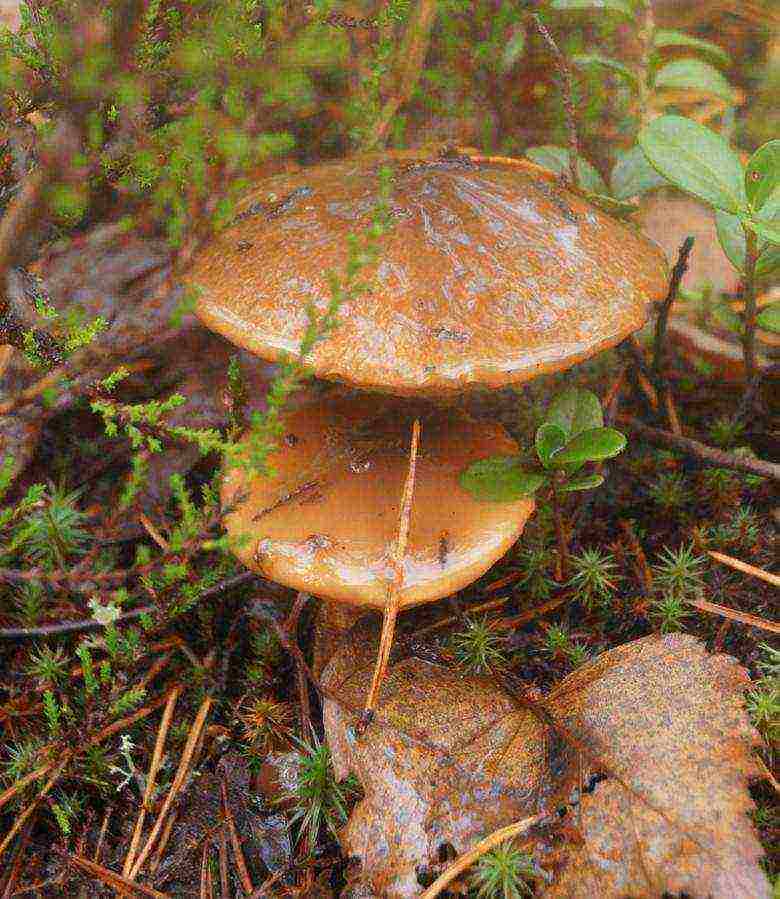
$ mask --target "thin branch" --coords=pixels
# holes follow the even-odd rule
[[[663,380],[663,367],[665,359],[665,344],[669,317],[672,306],[677,297],[682,279],[688,270],[689,260],[695,241],[694,236],[688,236],[680,247],[677,260],[672,271],[668,291],[659,311],[656,323],[653,351],[652,372],[657,384]]]
[[[749,457],[742,457],[714,448],[695,440],[646,425],[631,416],[619,415],[617,419],[618,423],[654,444],[678,450],[695,459],[705,466],[732,470],[780,481],[780,464]]]
[[[780,634],[780,624],[769,620],[701,599],[690,599],[689,604],[703,611],[720,616],[728,620],[737,621],[747,625],[753,627],[776,634]]]
[[[366,699],[361,725],[365,727],[372,719],[379,691],[385,676],[390,655],[400,601],[399,596],[403,583],[403,564],[407,546],[416,473],[417,458],[420,434],[420,420],[416,419],[413,425],[410,448],[408,472],[401,499],[397,537],[391,561],[393,572],[392,580],[388,583],[386,603],[384,609],[383,624],[373,677]]]
[[[726,554],[714,551],[708,551],[708,554],[717,561],[734,569],[762,580],[776,587],[780,587],[780,575],[774,574],[765,570],[749,564]]]
[[[545,814],[539,814],[501,828],[497,830],[479,842],[470,850],[460,855],[450,867],[438,877],[435,882],[420,895],[420,899],[435,899],[446,889],[449,884],[472,865],[481,857],[503,842],[525,835],[534,828],[546,823],[553,823],[553,817]]]
[[[578,169],[579,149],[579,144],[574,96],[574,84],[571,69],[565,56],[558,46],[550,32],[536,13],[531,13],[530,17],[539,33],[551,51],[561,80],[562,97],[568,135],[569,151],[569,168],[568,177],[571,186],[577,190],[580,186]]]
[[[91,619],[59,623],[32,628],[14,628],[0,629],[0,640],[19,640],[38,639],[75,633],[95,631],[103,629],[105,625]],[[226,580],[206,590],[201,594],[200,601],[211,599],[228,590],[236,588],[257,579],[257,574],[247,571]],[[157,610],[157,606],[149,605],[121,614],[113,624],[118,625],[127,623],[136,619],[145,614],[152,614]]]
[[[422,71],[436,14],[437,0],[419,0],[415,13],[408,25],[397,58],[399,62],[395,90],[385,103],[366,143],[366,148],[369,149],[382,142],[399,108],[409,99]]]

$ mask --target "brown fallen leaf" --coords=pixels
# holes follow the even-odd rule
[[[392,664],[380,694],[376,723],[359,739],[353,729],[370,679],[375,645],[369,623],[359,623],[323,673],[323,683],[344,702],[325,701],[324,720],[338,778],[354,771],[366,793],[340,835],[344,853],[362,863],[353,888],[391,899],[419,896],[418,871],[435,869],[448,844],[461,854],[498,827],[569,804],[568,830],[580,836],[565,842],[536,841],[532,846],[538,861],[555,875],[542,895],[549,898],[660,899],[664,892],[716,899],[768,899],[771,890],[758,862],[762,851],[747,815],[752,807],[746,781],[758,773],[750,753],[755,737],[740,699],[749,680],[731,657],[709,655],[699,642],[685,634],[646,638],[608,652],[566,678],[548,697],[544,707],[562,727],[555,732],[490,679],[469,677],[419,658],[404,658]]]

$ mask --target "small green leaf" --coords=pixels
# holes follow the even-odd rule
[[[626,200],[632,197],[639,196],[649,191],[669,183],[664,177],[650,165],[641,147],[635,146],[621,157],[613,168],[611,175],[612,195],[619,200]]]
[[[526,152],[526,156],[538,165],[548,169],[558,175],[567,173],[569,164],[569,152],[568,148],[549,145],[530,147]],[[577,169],[580,185],[586,191],[597,194],[609,194],[607,186],[600,174],[588,161],[580,157],[577,162]]]
[[[657,29],[653,36],[654,47],[660,48],[674,46],[682,46],[700,50],[714,58],[723,65],[728,65],[732,62],[729,54],[718,45],[712,42],[691,36],[683,32],[670,29]]]
[[[774,332],[780,333],[780,301],[766,306],[760,311],[756,317],[756,323],[760,328]]]
[[[692,57],[671,61],[655,72],[654,88],[661,88],[681,90],[695,90],[710,94],[731,103],[735,100],[734,90],[724,75],[717,69],[708,63]]]
[[[721,246],[726,256],[738,272],[744,272],[746,253],[746,243],[744,231],[741,221],[738,215],[725,212],[721,210],[715,210],[715,219],[717,235]]]
[[[746,250],[746,241],[741,219],[737,216],[717,210],[715,214],[716,227],[719,241],[725,253],[738,272],[744,273]],[[766,245],[762,239],[760,247],[761,251],[756,264],[756,276],[760,279],[765,279],[774,273],[780,266],[780,248],[775,244]]]
[[[521,468],[521,459],[517,456],[496,456],[477,461],[462,472],[460,476],[460,484],[477,499],[482,501],[507,502],[531,495],[547,481],[545,474],[526,471]]]
[[[747,164],[745,172],[745,185],[748,198],[754,209],[759,210],[780,186],[780,139],[775,139],[766,143],[755,152]]]
[[[572,61],[575,65],[582,66],[589,66],[594,65],[609,69],[622,77],[634,90],[639,91],[639,83],[637,77],[634,72],[621,62],[610,57],[604,56],[598,53],[588,53],[586,54],[576,54],[571,57]]]
[[[556,396],[549,407],[545,418],[545,422],[558,425],[564,432],[568,441],[584,431],[603,427],[603,415],[600,402],[597,396],[590,391],[578,388],[569,388]]]
[[[629,0],[553,0],[552,4],[552,8],[559,10],[579,10],[600,9],[621,14],[629,18],[633,18],[635,14],[635,10]]]
[[[770,223],[758,220],[751,220],[746,218],[742,220],[745,226],[769,242],[775,244],[780,244],[780,222],[776,223]]]
[[[712,311],[713,318],[723,327],[735,333],[740,334],[743,332],[743,322],[739,315],[732,310],[727,304],[721,304],[714,307]]]
[[[542,464],[545,468],[549,468],[552,455],[563,447],[566,443],[567,439],[567,435],[563,428],[556,424],[549,422],[544,422],[537,430],[535,439],[535,443],[537,454]]]
[[[552,461],[556,467],[568,464],[580,464],[590,461],[599,461],[613,457],[622,452],[626,445],[626,436],[616,430],[611,428],[597,427],[581,432],[567,443],[565,447],[555,454]]]
[[[638,140],[649,162],[668,180],[683,190],[703,200],[713,207],[734,213],[746,212],[747,205],[743,171],[740,160],[721,136],[702,125],[680,116],[664,115],[652,121],[640,132]]]
[[[559,489],[563,492],[571,492],[592,489],[601,485],[604,481],[604,477],[599,474],[592,474],[579,477],[565,482]]]

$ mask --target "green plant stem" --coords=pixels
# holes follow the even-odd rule
[[[744,358],[746,373],[746,381],[749,386],[756,377],[757,371],[755,339],[757,307],[756,286],[756,268],[758,256],[758,238],[755,232],[745,228],[746,248],[745,266],[743,290],[744,308],[744,331],[743,338]]]
[[[562,583],[568,581],[569,577],[569,548],[561,511],[561,499],[558,491],[557,474],[550,479],[551,489],[551,502],[559,554],[559,567],[560,579]]]

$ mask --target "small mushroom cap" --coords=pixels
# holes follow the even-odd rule
[[[283,352],[296,353],[308,321],[307,305],[323,310],[331,297],[327,271],[343,274],[348,255],[347,235],[369,228],[379,193],[378,170],[386,164],[395,172],[390,208],[395,226],[381,238],[381,260],[360,274],[371,290],[341,306],[340,324],[307,359],[316,376],[396,395],[450,396],[476,386],[494,388],[564,369],[614,345],[645,323],[650,301],[664,297],[668,267],[662,251],[631,226],[615,220],[535,167],[492,158],[439,158],[416,151],[359,156],[268,179],[242,202],[236,220],[196,256],[187,280],[201,289],[196,313],[208,327],[261,357],[276,361]]]
[[[410,434],[414,417],[422,419],[409,532],[399,599],[402,607],[431,601],[453,593],[473,582],[513,545],[535,506],[531,497],[508,503],[479,502],[458,484],[461,469],[486,456],[518,453],[518,447],[499,424],[477,422],[458,409],[415,409],[387,398],[363,394],[320,399],[283,416],[284,438],[269,460],[273,476],[248,475],[240,465],[227,471],[222,492],[223,505],[235,508],[226,518],[227,531],[237,542],[236,553],[246,566],[279,583],[323,597],[356,605],[383,608],[387,598],[388,582],[393,578],[392,555],[397,537],[401,498],[409,467]]]

